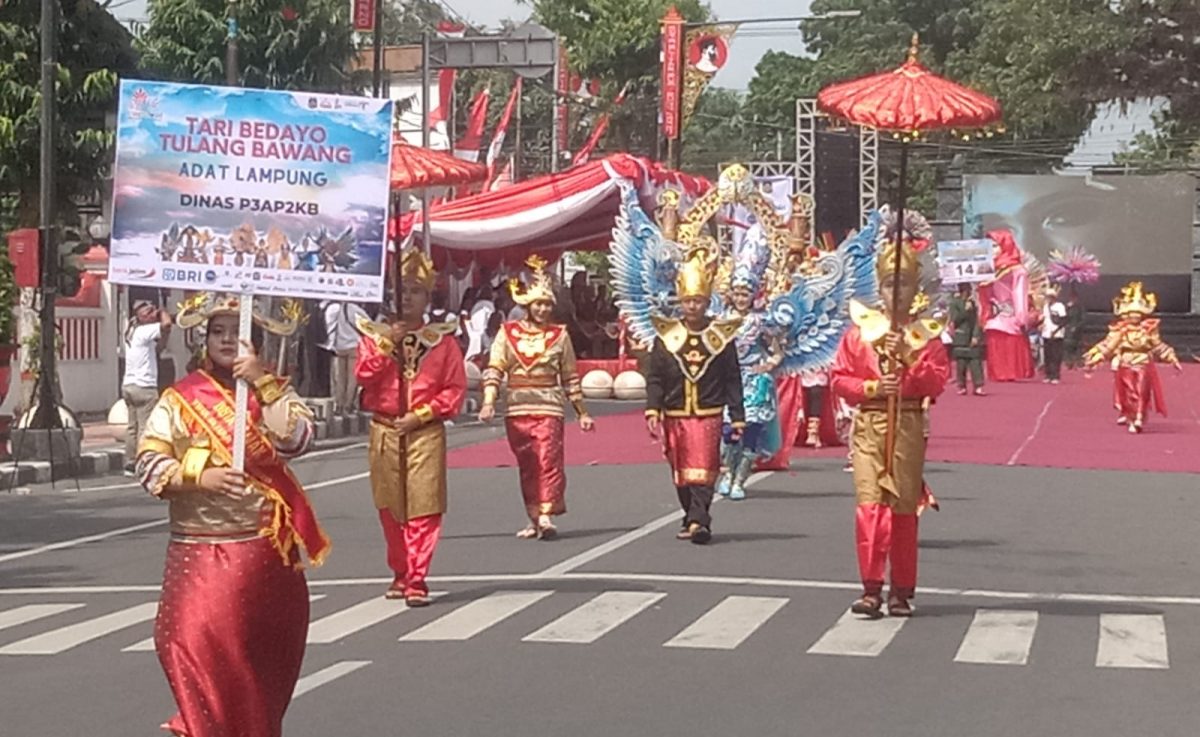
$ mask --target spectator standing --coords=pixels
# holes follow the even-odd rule
[[[1043,348],[1045,383],[1055,384],[1059,383],[1064,353],[1064,341],[1067,323],[1067,308],[1058,298],[1058,291],[1052,287],[1046,289],[1046,297],[1043,307],[1041,334]]]
[[[355,375],[355,363],[359,338],[357,327],[358,318],[367,318],[366,313],[358,304],[328,300],[322,303],[321,308],[325,319],[326,335],[320,347],[331,354],[331,396],[334,402],[334,411],[338,414],[345,414],[354,409],[357,387]]]
[[[133,315],[125,332],[125,363],[122,384],[122,395],[127,409],[127,424],[124,457],[124,471],[127,476],[133,476],[138,444],[145,429],[147,420],[159,397],[158,382],[158,356],[165,345],[172,325],[172,316],[149,301],[138,300],[133,306]]]

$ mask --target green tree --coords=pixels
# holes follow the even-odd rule
[[[725,89],[713,88],[705,91],[699,101],[691,123],[683,133],[682,161],[681,165],[683,170],[713,179],[722,165],[734,161],[758,157],[749,155],[751,146],[746,137],[746,128],[743,116],[743,100],[739,93]]]
[[[350,18],[351,4],[338,0],[241,0],[234,4],[223,0],[149,0],[149,21],[137,41],[144,73],[163,80],[217,84],[225,83],[225,54],[227,35],[227,13],[237,11],[239,85],[270,89],[296,89],[319,92],[361,92],[370,78],[367,71],[351,72],[351,65],[358,52]]]
[[[671,5],[689,22],[700,22],[710,19],[709,8],[698,0],[644,0],[640,2],[625,0],[522,0],[532,7],[535,21],[556,33],[565,45],[572,70],[588,78],[599,78],[604,84],[604,99],[611,100],[624,84],[631,84],[625,103],[612,115],[607,148],[652,155],[656,150],[659,71],[660,22]]]
[[[106,115],[115,112],[115,88],[119,75],[132,74],[137,62],[129,33],[95,0],[64,0],[60,3],[56,154],[57,168],[57,202],[69,203],[76,198],[94,198],[100,179],[110,164],[113,138],[106,125]],[[35,0],[11,0],[0,6],[0,188],[6,195],[1,203],[0,225],[6,228],[36,226],[39,220],[40,138],[40,3]]]

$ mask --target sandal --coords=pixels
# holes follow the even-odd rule
[[[893,617],[902,617],[904,618],[913,616],[913,608],[908,599],[899,596],[891,595],[888,601],[888,614]]]
[[[689,525],[679,531],[676,536],[676,539],[686,541],[692,539],[693,535],[701,526],[697,523],[690,523]]]
[[[406,605],[411,608],[417,608],[429,606],[432,602],[432,598],[427,594],[408,594],[405,598]]]
[[[384,598],[390,600],[397,600],[405,598],[404,591],[405,587],[405,583],[402,578],[396,577],[385,593]]]
[[[532,539],[538,537],[538,530],[532,523],[515,534],[518,539]]]
[[[874,620],[883,618],[882,605],[881,599],[878,595],[870,594],[865,594],[854,602],[851,607],[851,612],[855,614],[862,615]]]

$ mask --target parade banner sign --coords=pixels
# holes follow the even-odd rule
[[[705,26],[688,30],[684,40],[686,47],[686,64],[683,81],[680,130],[686,128],[701,96],[711,80],[726,64],[729,59],[731,41],[738,27],[736,24]]]
[[[109,281],[121,284],[191,290],[248,291],[262,295],[377,302],[383,299],[393,102],[383,99],[124,80],[120,88]]]
[[[376,13],[375,4],[376,0],[353,0],[353,8],[354,30],[362,32],[373,31],[375,24],[375,17]]]
[[[944,287],[964,283],[985,283],[995,279],[994,255],[995,244],[989,238],[975,240],[947,241],[937,242],[937,258],[939,269],[939,277]]]
[[[682,47],[684,31],[684,20],[672,6],[662,22],[661,106],[662,132],[667,139],[676,140],[680,134],[680,108],[682,88]]]

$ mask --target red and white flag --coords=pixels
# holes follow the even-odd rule
[[[499,172],[489,183],[487,189],[489,191],[495,191],[514,184],[512,161],[512,157],[506,159],[503,167]]]
[[[437,107],[430,111],[429,118],[429,125],[431,129],[436,129],[439,124],[445,125],[450,114],[456,78],[456,69],[443,69],[438,72],[438,90]],[[453,21],[443,20],[438,23],[437,28],[438,35],[445,38],[461,38],[465,36],[465,26]]]
[[[478,161],[481,148],[488,107],[490,100],[490,90],[485,87],[476,96],[471,107],[466,130],[463,136],[454,144],[454,155],[458,158],[474,162]]]
[[[584,145],[573,159],[572,166],[577,166],[587,162],[606,132],[610,121],[612,111],[623,103],[629,88],[629,83],[627,82],[614,100],[612,106],[598,120],[591,134]]]
[[[499,122],[493,136],[487,155],[486,162],[490,174],[494,169],[495,163],[500,153],[505,140],[515,106],[522,92],[522,77],[516,76],[513,86]]]

